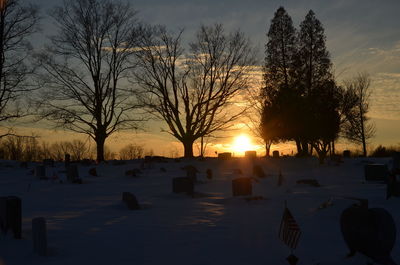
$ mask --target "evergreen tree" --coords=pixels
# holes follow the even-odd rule
[[[300,90],[303,98],[302,107],[298,112],[302,125],[299,129],[299,136],[301,143],[303,154],[312,153],[312,148],[315,148],[322,162],[330,148],[330,143],[336,139],[339,131],[340,118],[339,113],[339,90],[335,83],[331,72],[332,64],[330,60],[330,56],[325,44],[326,38],[322,24],[315,16],[314,12],[310,10],[305,19],[300,25],[300,30],[298,36],[298,52],[295,64],[296,75],[298,89]]]
[[[289,140],[293,138],[294,129],[293,124],[293,111],[290,107],[295,100],[293,96],[293,83],[292,76],[294,60],[297,52],[296,45],[296,32],[291,19],[284,8],[280,7],[275,13],[275,15],[271,22],[271,25],[267,35],[268,40],[265,51],[264,80],[265,87],[262,90],[261,96],[265,99],[262,113],[261,124],[261,130],[266,146],[272,141],[276,142],[280,140]]]

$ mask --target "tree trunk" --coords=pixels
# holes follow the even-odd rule
[[[269,157],[270,157],[270,152],[271,144],[270,143],[266,143],[265,146],[266,155],[264,156]]]
[[[189,158],[193,157],[193,145],[194,141],[192,140],[186,140],[182,141],[184,148],[184,156],[185,158]]]
[[[102,136],[97,136],[95,140],[96,144],[97,154],[97,159],[96,157],[97,162],[101,162],[105,160],[104,157],[104,146],[106,137]]]
[[[296,139],[295,141],[297,149],[297,155],[300,156],[301,156],[303,152],[302,149],[300,140]]]
[[[309,146],[307,142],[308,141],[301,141],[302,151],[301,156],[308,156],[309,154]]]

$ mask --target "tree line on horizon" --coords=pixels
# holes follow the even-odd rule
[[[311,9],[300,26],[300,30],[295,29],[291,19],[283,7],[277,9],[268,32],[263,71],[263,85],[248,104],[251,108],[240,108],[235,104],[238,96],[248,90],[254,77],[250,73],[257,63],[256,52],[249,40],[240,30],[226,32],[221,24],[199,27],[192,41],[186,45],[182,39],[183,31],[173,32],[161,25],[148,25],[138,20],[136,11],[128,2],[105,0],[70,0],[52,9],[50,15],[57,31],[39,52],[33,50],[28,38],[39,30],[39,8],[32,4],[25,4],[19,0],[5,0],[0,7],[0,120],[4,129],[6,124],[28,115],[27,108],[34,113],[36,121],[47,120],[54,126],[89,136],[96,144],[96,157],[99,162],[105,160],[105,142],[110,135],[121,130],[137,130],[149,119],[154,118],[163,121],[166,126],[163,130],[181,142],[184,148],[184,157],[193,157],[193,143],[201,141],[200,155],[204,154],[204,140],[232,127],[234,121],[255,107],[257,114],[255,132],[264,140],[268,156],[271,144],[286,141],[295,141],[299,156],[311,155],[315,149],[322,163],[328,152],[334,152],[334,142],[341,136],[351,141],[362,144],[365,156],[367,140],[374,135],[374,127],[367,119],[370,79],[367,74],[361,74],[340,86],[336,83],[329,54],[325,46],[325,37],[322,25]],[[13,133],[9,129],[0,139]]]

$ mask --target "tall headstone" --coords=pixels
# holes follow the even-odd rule
[[[7,211],[7,197],[0,197],[0,229],[2,233],[6,233],[8,229]]]
[[[11,230],[14,235],[15,240],[16,239],[21,239],[22,235],[22,220],[21,203],[21,199],[15,196],[8,196],[6,200],[6,219],[7,227]]]
[[[47,254],[47,235],[46,222],[45,218],[41,217],[36,218],[32,219],[32,231],[33,249],[35,253],[42,256],[46,256]]]
[[[236,178],[232,180],[232,190],[233,196],[247,196],[252,195],[252,187],[251,178],[245,177],[239,177],[241,178]]]
[[[273,158],[279,158],[280,156],[279,151],[275,150],[274,152],[273,150]]]
[[[213,177],[213,173],[211,169],[207,169],[206,171],[206,175],[207,179],[211,180]]]
[[[73,164],[70,164],[67,168],[67,180],[72,183],[74,183],[79,179],[79,175],[77,165]]]
[[[395,174],[400,174],[400,152],[394,152],[392,159],[392,172]]]
[[[65,154],[64,163],[65,161],[65,168],[69,168],[68,167],[70,164],[70,154]]]
[[[351,151],[349,150],[344,150],[343,153],[343,157],[346,158],[350,158],[351,156]]]

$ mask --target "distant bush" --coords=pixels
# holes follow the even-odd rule
[[[399,152],[400,150],[400,148],[398,147],[388,146],[390,147],[385,147],[381,145],[374,149],[370,156],[373,157],[390,157],[392,156],[394,152]]]

